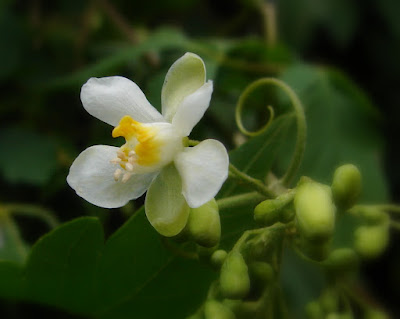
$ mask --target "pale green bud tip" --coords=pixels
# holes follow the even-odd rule
[[[280,221],[284,220],[286,216],[284,217],[282,216],[284,208],[292,201],[293,197],[293,193],[289,192],[280,196],[275,199],[266,200],[257,205],[254,211],[254,218],[256,222],[264,225],[268,226]]]
[[[296,214],[297,227],[301,235],[310,240],[325,240],[330,238],[334,232],[335,220],[335,213],[336,209],[333,203],[330,188],[324,185],[311,181],[305,181],[299,185],[294,199],[294,203]]]
[[[212,254],[211,259],[211,264],[217,269],[219,269],[221,267],[225,260],[228,254],[227,253],[225,250],[217,250]]]
[[[220,286],[221,292],[224,297],[231,299],[243,299],[248,293],[250,289],[250,280],[248,272],[248,268],[244,259],[242,255],[238,252],[233,251],[228,254],[221,268],[220,279]]]
[[[324,312],[320,304],[316,301],[311,301],[313,302],[309,302],[306,306],[306,310],[307,318],[312,319],[320,319],[324,317]]]
[[[345,271],[353,269],[357,266],[359,261],[356,253],[353,249],[349,248],[339,248],[332,251],[328,257],[324,262],[324,265],[329,269],[336,271]]]
[[[300,239],[300,243],[301,251],[307,256],[311,259],[315,260],[316,261],[322,261],[326,259],[329,253],[331,245],[331,240],[318,240],[320,241],[313,240],[309,240],[304,237]]]
[[[361,174],[357,167],[351,164],[347,164],[339,167],[335,170],[333,178],[332,187],[332,192],[335,203],[339,208],[346,209],[352,207],[356,202],[360,194],[361,190]]]
[[[382,254],[388,244],[389,240],[389,230],[387,224],[371,226],[361,226],[357,228],[354,234],[354,248],[362,257],[367,258],[375,258]]]
[[[384,312],[377,309],[370,309],[366,311],[365,315],[365,319],[389,319],[389,316],[385,313]]]
[[[373,206],[363,206],[357,209],[359,214],[364,220],[364,221],[370,225],[375,225],[384,224],[384,223],[389,221],[389,217],[388,214],[380,210]]]
[[[256,261],[258,262],[252,262],[249,267],[250,275],[253,280],[254,278],[254,282],[258,283],[262,283],[264,285],[273,281],[274,277],[275,277],[273,268],[272,267],[269,263],[264,262],[260,262]]]
[[[205,204],[197,208],[192,208],[190,211],[189,219],[186,227],[192,239],[198,244],[205,247],[212,247],[216,246],[219,242],[221,234],[221,230],[220,219],[219,215],[218,206],[214,198],[212,200]]]
[[[279,221],[279,216],[281,208],[278,202],[274,200],[266,200],[257,205],[254,211],[254,218],[257,223],[267,226],[271,225]]]
[[[228,307],[221,303],[215,300],[207,300],[204,306],[204,309],[205,319],[235,319],[235,315],[234,314]]]

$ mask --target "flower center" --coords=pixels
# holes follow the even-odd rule
[[[110,162],[118,164],[126,171],[124,172],[120,169],[116,169],[114,176],[115,180],[119,180],[122,176],[122,182],[126,182],[131,176],[134,170],[135,166],[151,166],[159,162],[160,158],[160,150],[161,144],[160,140],[155,138],[159,130],[157,127],[143,124],[134,120],[130,116],[126,115],[120,121],[119,125],[114,128],[111,135],[115,138],[121,136],[125,138],[126,142],[117,152],[117,157]]]
[[[138,174],[154,172],[171,162],[179,151],[183,149],[182,136],[170,123],[163,122],[149,123],[140,123],[131,118],[130,116],[126,115],[120,121],[119,125],[115,127],[112,133],[112,137],[124,137],[126,142],[117,152],[117,157],[110,161],[121,166],[114,172],[114,180],[125,182],[134,174]]]

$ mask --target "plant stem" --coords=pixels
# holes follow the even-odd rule
[[[243,181],[244,182],[250,185],[258,192],[268,198],[272,198],[276,195],[266,187],[266,185],[259,180],[252,177],[242,172],[238,169],[232,164],[229,165],[229,170],[231,174],[231,176]]]
[[[52,229],[58,226],[59,222],[53,213],[41,207],[33,205],[27,204],[7,204],[2,206],[5,210],[12,214],[16,215],[16,214],[24,216],[35,217],[42,220],[44,222]]]
[[[217,203],[220,210],[229,208],[233,207],[242,206],[249,204],[255,204],[260,202],[265,199],[265,196],[257,192],[249,192],[251,193],[246,193],[229,197],[224,198],[217,200]]]

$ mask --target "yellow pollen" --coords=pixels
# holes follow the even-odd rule
[[[159,129],[151,126],[146,126],[141,123],[134,120],[130,116],[126,115],[120,121],[119,125],[114,128],[111,135],[115,138],[121,136],[125,138],[126,144],[121,147],[121,151],[118,156],[123,161],[119,164],[125,169],[128,161],[129,163],[128,167],[130,168],[134,162],[142,166],[150,166],[157,163],[160,159],[160,150],[161,142],[155,138]]]

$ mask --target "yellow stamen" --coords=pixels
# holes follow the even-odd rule
[[[121,119],[119,124],[112,132],[113,138],[121,136],[125,138],[127,143],[121,147],[121,151],[118,153],[118,157],[123,161],[120,165],[124,168],[130,168],[134,162],[142,166],[150,166],[156,164],[160,159],[160,150],[161,142],[155,138],[159,129],[152,126],[147,126],[134,120],[130,116],[126,115]],[[126,162],[130,162],[128,166]]]

